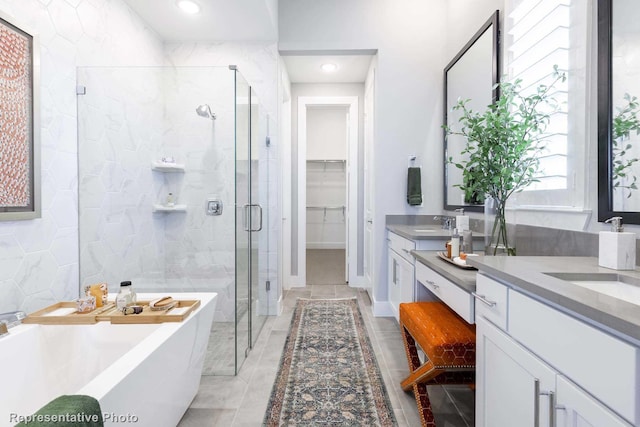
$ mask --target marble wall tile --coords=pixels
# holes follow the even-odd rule
[[[15,275],[9,279],[0,278],[0,311],[21,309],[31,311],[41,308],[57,299],[69,299],[79,294],[79,278],[77,192],[78,181],[77,154],[76,67],[86,65],[149,65],[162,63],[162,42],[122,0],[0,0],[0,10],[39,34],[41,46],[41,119],[42,219],[0,223],[0,276]],[[18,263],[15,258],[15,244],[23,252]],[[5,236],[10,236],[14,243],[6,243]]]
[[[167,105],[169,77],[162,88],[151,79],[137,80],[137,87],[115,87],[100,79],[87,82],[88,91],[99,101],[88,104],[84,137],[101,148],[83,153],[84,171],[79,175],[77,164],[76,66],[158,65],[164,62],[182,65],[238,65],[270,111],[277,111],[277,45],[273,43],[164,44],[122,0],[0,0],[0,10],[27,24],[40,35],[42,74],[42,184],[43,218],[35,221],[0,223],[0,265],[17,266],[0,269],[6,279],[1,277],[0,296],[4,309],[37,309],[55,299],[69,299],[79,293],[78,275],[88,282],[105,280],[116,283],[124,277],[148,277],[150,281],[164,281],[166,265],[180,266],[183,281],[191,286],[203,287],[200,277],[210,275],[215,287],[221,287],[232,302],[234,252],[232,220],[209,221],[201,215],[185,216],[183,225],[170,224],[175,232],[181,227],[187,230],[171,249],[165,249],[166,216],[151,214],[150,205],[164,198],[163,186],[169,187],[168,181],[154,176],[149,169],[149,162],[168,148],[186,148],[183,142],[192,140],[205,148],[190,147],[192,153],[185,159],[201,176],[184,178],[177,188],[200,214],[204,211],[203,192],[228,200],[227,209],[233,206],[234,164],[234,128],[221,123],[233,119],[233,108],[224,92],[212,91],[205,101],[197,89],[189,87],[188,107],[176,114],[166,114],[159,122],[153,118],[155,109]],[[220,120],[213,126],[195,115],[194,108],[201,103],[210,103]],[[164,259],[187,247],[194,254],[168,263]],[[36,277],[54,278],[43,283],[29,279],[27,270]],[[220,258],[211,268],[205,260],[209,255]],[[114,80],[125,81],[125,75],[115,72]],[[79,251],[77,240],[78,232],[85,243]],[[78,185],[83,189],[79,197],[74,194]],[[77,208],[81,211],[82,224],[78,224]],[[272,231],[270,242],[276,242],[277,234]],[[208,127],[203,136],[198,127]],[[183,95],[176,85],[176,95]]]

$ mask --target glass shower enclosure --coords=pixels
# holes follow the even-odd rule
[[[216,292],[218,297],[204,371],[208,375],[235,375],[257,339],[269,311],[269,268],[267,231],[269,199],[268,187],[259,183],[269,181],[269,171],[260,160],[267,153],[260,144],[268,137],[268,117],[252,88],[234,66],[226,67],[80,67],[77,71],[78,97],[79,221],[80,285],[107,282],[110,292],[117,292],[120,281],[131,280],[137,292],[159,292],[175,296],[179,292]]]

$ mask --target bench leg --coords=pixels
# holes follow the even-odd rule
[[[401,326],[402,335],[410,371],[410,375],[401,382],[401,386],[404,391],[408,391],[412,390],[415,398],[421,422],[422,427],[436,427],[435,421],[427,389],[427,384],[472,384],[475,380],[475,371],[447,372],[436,368],[431,360],[428,360],[422,365],[418,353],[418,349],[415,340],[403,326]]]
[[[408,331],[402,326],[402,335],[406,353],[410,371],[410,375],[401,382],[401,386],[404,391],[408,391],[412,389],[415,384],[425,382],[439,375],[445,371],[436,369],[432,361],[428,360],[422,365],[418,355],[417,346],[414,339]]]
[[[420,417],[422,427],[436,427],[434,416],[432,411],[431,404],[428,394],[427,389],[427,385],[423,383],[421,384],[413,384],[413,391],[415,399],[416,399],[417,407]]]

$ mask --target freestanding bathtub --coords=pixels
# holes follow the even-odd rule
[[[175,299],[200,299],[202,304],[182,322],[177,323],[118,325],[102,322],[92,325],[20,325],[10,329],[10,334],[0,339],[0,426],[13,426],[21,420],[17,417],[31,415],[51,400],[63,394],[83,394],[93,396],[99,401],[106,426],[176,426],[196,394],[198,389],[216,302],[216,293],[173,293]],[[164,295],[156,294],[138,294],[139,299],[149,300]]]

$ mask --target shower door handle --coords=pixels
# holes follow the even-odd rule
[[[255,229],[254,230],[252,226],[250,231],[257,232],[262,230],[263,226],[263,210],[261,205],[259,204],[252,204],[251,207],[254,208],[258,208],[259,210],[259,223],[258,228]],[[253,224],[250,225],[253,226]]]
[[[248,209],[250,209],[251,205],[249,204],[245,204],[244,206],[243,204],[242,215],[242,219],[243,229],[248,232],[251,231],[248,222]]]
[[[243,207],[243,227],[245,231],[252,232],[257,232],[262,230],[263,226],[263,212],[262,208],[260,204],[244,204]],[[249,224],[248,217],[248,211],[254,208],[259,208],[259,224],[258,228],[254,229],[252,220]]]

